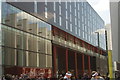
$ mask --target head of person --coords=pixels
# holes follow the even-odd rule
[[[93,73],[92,71],[92,77],[96,79],[98,78],[98,72],[94,71]]]
[[[83,76],[86,77],[89,75],[86,73],[84,73]]]
[[[72,75],[70,71],[66,71],[68,72],[65,74],[69,79]]]

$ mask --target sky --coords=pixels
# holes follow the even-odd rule
[[[104,21],[106,26],[107,23],[108,24],[110,24],[110,11],[109,4],[109,0],[87,0],[90,4],[101,17]]]

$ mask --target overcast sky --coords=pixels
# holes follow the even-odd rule
[[[110,13],[109,4],[109,0],[87,0],[95,10],[96,12],[97,10],[97,12],[105,22],[105,24],[109,24],[110,22]]]

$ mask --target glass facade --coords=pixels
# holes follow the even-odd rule
[[[0,33],[2,33],[0,37],[3,40],[1,41],[0,42],[2,50],[3,58],[3,65],[8,66],[13,66],[30,67],[49,68],[53,67],[52,66],[52,53],[51,36],[51,26],[48,24],[33,16],[21,10],[10,5],[6,3],[2,3],[2,19]]]
[[[28,67],[41,68],[52,68],[54,73],[55,66],[61,68],[61,66],[58,62],[56,66],[55,65],[55,59],[53,58],[59,59],[60,64],[62,55],[65,55],[64,49],[59,51],[59,48],[57,47],[58,52],[54,52],[57,51],[53,49],[52,46],[56,45],[62,45],[62,47],[71,49],[71,54],[69,58],[69,54],[67,59],[69,59],[72,55],[73,58],[73,52],[76,51],[81,54],[82,53],[86,54],[90,56],[93,55],[97,57],[98,53],[105,53],[101,51],[103,50],[98,51],[96,47],[97,45],[98,47],[98,38],[96,33],[94,32],[99,29],[104,28],[104,22],[101,18],[93,9],[87,2],[47,2],[47,0],[44,2],[30,2],[24,3],[26,2],[16,3],[2,3],[2,16],[1,20],[2,20],[0,28],[0,45],[1,45],[0,49],[2,57],[2,65],[9,67],[10,66]],[[105,36],[100,34],[99,36],[100,42],[100,47],[104,49],[105,49]],[[57,53],[58,57],[55,57],[54,53]],[[73,70],[74,66],[70,68]],[[65,56],[63,60],[66,60]],[[71,63],[71,60],[68,60],[70,62],[68,63]],[[64,64],[63,69],[66,65]],[[69,68],[71,64],[67,67]],[[61,44],[56,44],[58,43],[56,42],[60,43]],[[23,5],[27,5],[26,7]],[[87,70],[86,66],[85,69]],[[75,60],[73,63],[74,64]]]
[[[22,2],[21,4],[23,5],[24,3],[25,5],[28,4],[28,7],[24,8],[26,7],[20,5],[20,2],[19,4],[15,3],[16,4],[12,3],[10,4],[13,4],[18,7],[30,13],[36,13],[37,12],[37,17],[38,17],[43,20],[61,29],[62,30],[63,30],[68,33],[72,34],[74,36],[95,46],[98,46],[97,40],[98,42],[97,35],[96,33],[95,35],[95,31],[99,30],[100,29],[104,28],[104,22],[101,18],[91,6],[88,2],[57,2],[53,1],[55,2],[47,2],[47,6],[45,1],[45,3],[43,2],[38,2],[35,4],[30,3],[26,3]],[[100,34],[100,47],[104,49],[106,49],[105,46],[105,36]],[[36,5],[37,5],[37,11],[35,12],[35,10],[30,10],[32,9],[36,9],[36,8],[32,8]],[[75,26],[76,28],[77,26],[77,32],[76,30]],[[46,12],[47,9],[47,14]],[[47,16],[47,20],[46,18]]]
[[[61,29],[68,32],[69,33],[89,43],[95,46],[98,46],[97,39],[97,34],[95,34],[95,30],[96,32],[99,28],[100,29],[104,28],[104,22],[101,18],[94,10],[90,5],[88,2],[62,2],[62,4],[57,5],[60,7],[57,9],[54,9],[54,14],[55,16],[56,13],[57,17],[54,16],[54,19],[57,18],[55,19],[59,19],[59,18],[61,19],[57,21],[57,20],[52,23],[53,24],[60,28]],[[99,35],[100,37],[100,47],[104,49],[106,49],[105,46],[105,36],[101,34]],[[59,4],[58,3],[58,2],[54,2],[54,4]],[[62,12],[63,11],[61,15],[61,8],[62,8]],[[58,13],[59,11],[60,15],[58,15],[57,11]],[[48,4],[52,3],[53,2],[49,2]],[[65,8],[64,10],[63,8],[64,6]],[[55,5],[53,7],[55,8]],[[49,7],[51,6],[47,6]],[[49,9],[51,8],[47,8]],[[62,21],[62,25],[61,23]],[[58,24],[59,23],[61,24]]]

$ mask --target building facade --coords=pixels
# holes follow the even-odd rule
[[[118,41],[119,35],[118,37],[118,32],[119,28],[118,30],[119,22],[118,20],[119,16],[118,18],[119,13],[118,8],[119,10],[119,3],[117,2],[111,2],[110,5],[110,9],[111,13],[110,11],[111,19],[111,26],[112,34],[112,38],[113,46],[112,44],[113,48],[113,51],[112,49],[113,53],[112,51],[113,55],[113,61],[119,61],[118,55],[119,57],[118,50],[119,49],[118,46],[119,46]],[[117,13],[114,13],[115,12]]]
[[[113,46],[112,51],[112,53],[113,57],[112,55],[114,66],[113,64],[114,68],[114,75],[115,73],[115,72],[120,72],[120,69],[120,68],[117,67],[120,65],[120,60],[119,47],[120,47],[119,44],[120,44],[119,39],[120,38],[119,35],[119,28],[120,22],[119,24],[120,20],[119,22],[120,18],[120,0],[116,0],[118,1],[111,1],[110,4],[110,9],[111,23],[112,39],[112,48]],[[120,75],[120,73],[119,73],[119,77]]]
[[[77,77],[80,75],[82,76],[84,72],[90,73],[93,70],[97,70],[102,73],[105,74],[107,69],[107,65],[103,66],[100,65],[105,64],[107,64],[106,53],[105,35],[98,35],[99,37],[99,41],[97,35],[95,32],[99,29],[104,28],[104,22],[101,18],[94,10],[89,4],[88,2],[40,2],[34,1],[36,2],[2,2],[1,5],[1,24],[0,28],[1,36],[1,42],[0,40],[1,50],[1,68],[0,70],[2,74],[15,74],[19,75],[23,73],[28,73],[32,74],[30,76],[34,78],[35,74],[39,75],[39,73],[44,73],[47,78],[52,77],[57,77],[58,74],[61,74],[69,70],[74,75]],[[100,44],[99,46],[97,45]]]

